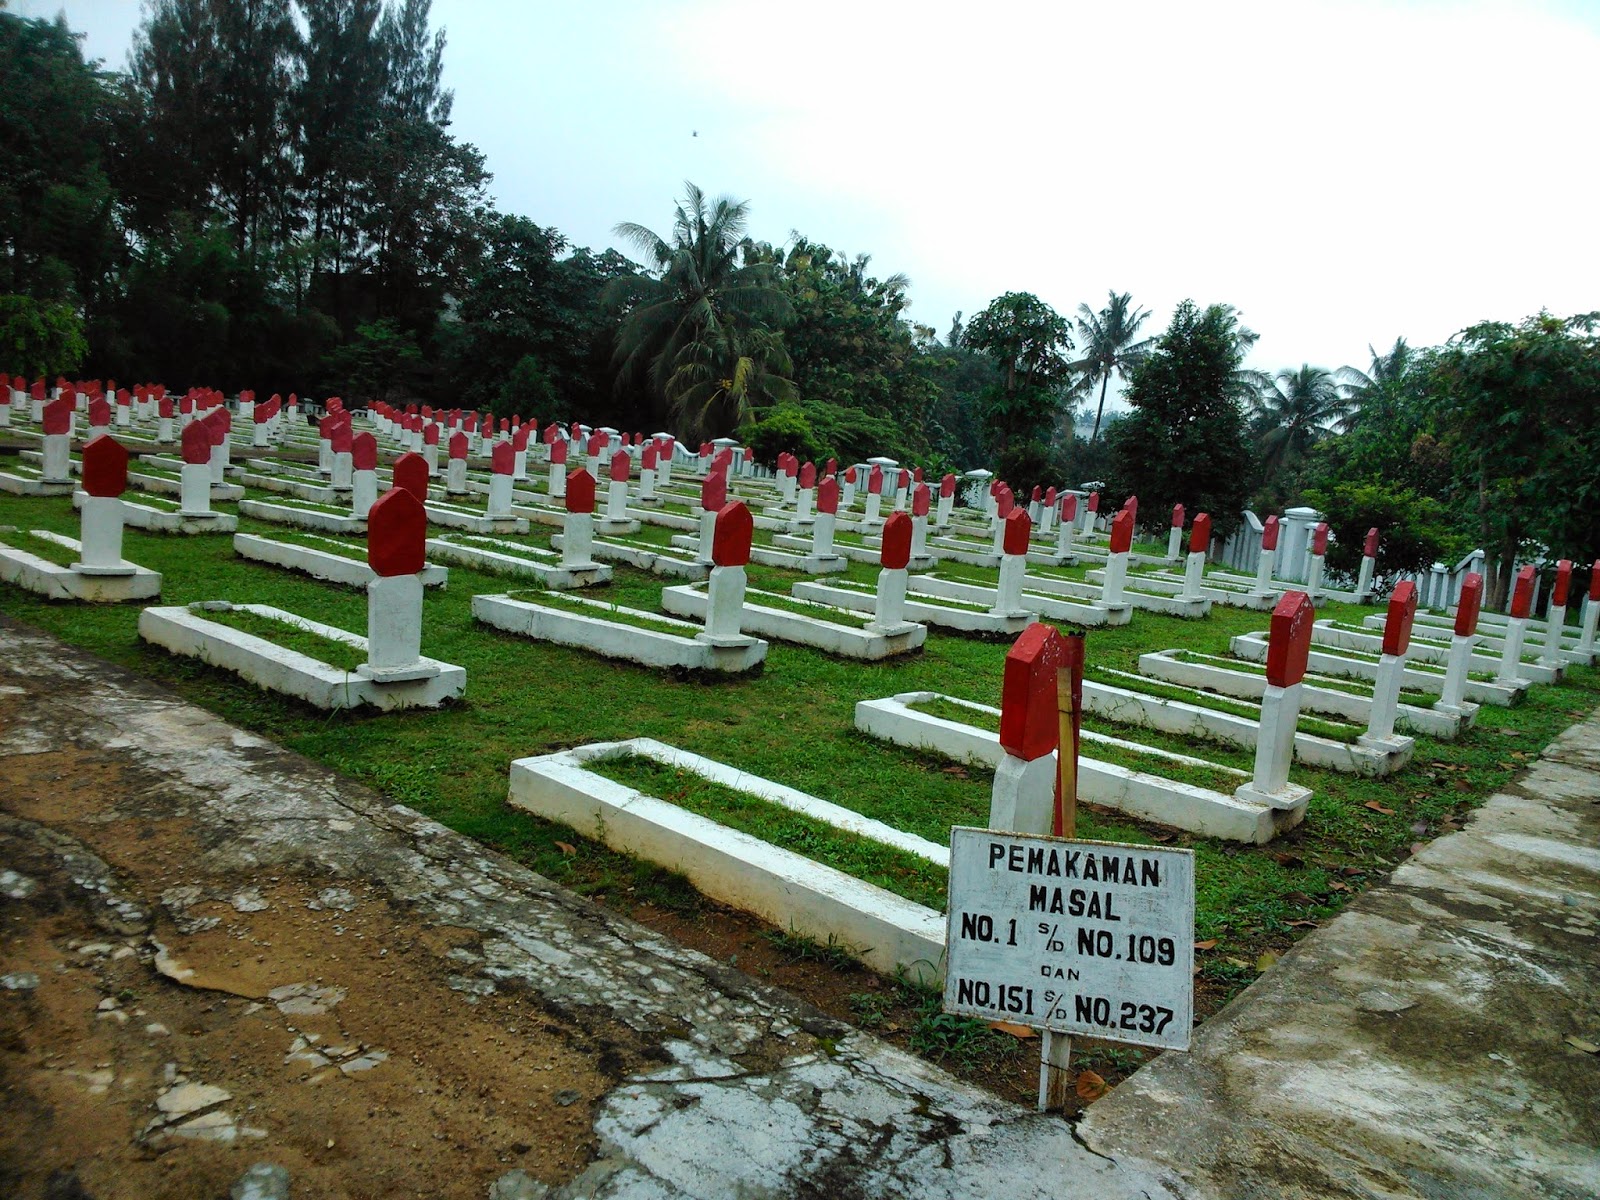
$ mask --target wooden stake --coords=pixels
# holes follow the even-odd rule
[[[1055,832],[1058,837],[1075,837],[1082,684],[1085,638],[1083,629],[1069,628],[1061,631],[1066,653],[1057,675],[1058,742],[1057,753],[1058,763]],[[1042,1035],[1038,1102],[1040,1112],[1065,1108],[1070,1089],[1071,1036],[1045,1030]]]

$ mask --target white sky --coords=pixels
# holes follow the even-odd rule
[[[876,272],[911,276],[912,317],[945,332],[956,309],[972,314],[1005,290],[1033,291],[1067,315],[1117,289],[1154,311],[1146,329],[1158,333],[1181,298],[1233,303],[1260,335],[1254,367],[1368,365],[1367,345],[1434,344],[1474,321],[1600,309],[1594,104],[1600,72],[1600,0],[1253,0],[915,4],[825,0],[434,0],[434,22],[447,28],[446,81],[456,94],[454,133],[485,151],[497,204],[599,249],[622,219],[665,231],[683,180],[752,202],[751,234],[778,243],[795,230],[842,251],[871,253]],[[21,15],[66,14],[93,54],[120,68],[140,10],[137,0],[12,0]]]

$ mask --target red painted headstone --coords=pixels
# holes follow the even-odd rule
[[[1057,502],[1058,492],[1057,488],[1052,486],[1046,489],[1044,500],[1044,505],[1053,511]]]
[[[1015,506],[1014,498],[1010,489],[1002,485],[995,494],[996,510],[996,516],[1002,520],[1006,519]]]
[[[1278,517],[1274,515],[1267,518],[1262,531],[1261,546],[1262,551],[1275,551],[1278,543],[1280,524]]]
[[[858,473],[855,466],[848,467],[843,475],[846,482],[853,485],[857,483],[858,479]]]
[[[428,423],[423,430],[423,442],[426,447],[428,445],[437,446],[440,440],[442,427],[437,423]]]
[[[1043,498],[1043,491],[1042,486],[1037,484],[1033,486],[1030,495],[1030,504],[1037,503],[1041,503]]]
[[[567,476],[565,501],[567,511],[576,514],[593,513],[595,509],[596,481],[586,468],[581,467]]]
[[[1555,607],[1565,607],[1567,603],[1573,570],[1572,560],[1563,559],[1558,561],[1556,574],[1551,596],[1550,604]]]
[[[748,509],[742,502],[734,501],[723,506],[717,513],[714,526],[712,552],[713,563],[719,567],[743,567],[749,563],[753,531],[753,519]]]
[[[909,470],[903,468],[898,472],[896,487],[897,490],[904,490],[909,487],[913,476]]]
[[[658,467],[659,455],[656,447],[653,443],[644,447],[641,456],[641,469],[653,471]]]
[[[565,465],[568,461],[568,450],[569,444],[566,439],[559,437],[550,444],[549,456],[551,465]]]
[[[1111,523],[1109,552],[1113,554],[1126,553],[1131,550],[1134,528],[1134,513],[1126,508],[1117,513]]]
[[[905,512],[897,512],[890,515],[883,528],[880,550],[880,564],[883,568],[895,570],[905,569],[909,563],[913,529],[912,522]]]
[[[883,472],[880,465],[874,465],[869,473],[868,480],[868,489],[870,494],[881,494],[883,478]]]
[[[1301,681],[1306,673],[1315,614],[1310,598],[1304,591],[1290,590],[1285,592],[1274,609],[1271,617],[1267,666],[1267,679],[1269,684],[1280,687],[1288,687]]]
[[[341,421],[334,426],[329,437],[330,448],[334,454],[352,453],[353,446],[352,427],[347,421]],[[221,427],[221,422],[216,422],[217,427]],[[220,409],[216,412],[225,411]]]
[[[1313,530],[1312,551],[1313,555],[1324,556],[1329,542],[1330,530],[1328,523],[1324,521],[1317,524]]]
[[[597,457],[605,451],[609,444],[609,437],[603,433],[595,432],[589,439],[587,445],[587,453],[592,457]]]
[[[1023,631],[1004,659],[999,741],[1006,753],[1026,761],[1036,760],[1055,751],[1059,740],[1058,676],[1067,659],[1065,642],[1054,627],[1043,623],[1035,623]]]
[[[377,469],[378,448],[375,436],[369,432],[363,432],[351,440],[352,468],[358,471],[372,471]]]
[[[158,417],[165,419],[171,419],[174,415],[174,403],[170,397],[163,396],[158,401]]]
[[[85,492],[90,496],[103,497],[118,497],[126,490],[128,482],[127,473],[129,458],[127,450],[108,434],[101,434],[89,440],[82,453],[82,481]]]
[[[618,450],[610,459],[610,481],[615,482],[626,482],[630,479],[631,465],[631,459],[626,451]]]
[[[195,420],[183,429],[181,437],[181,453],[186,464],[208,464],[211,456],[211,436],[205,424]]]
[[[703,479],[701,491],[701,506],[704,511],[718,512],[727,504],[727,475],[720,471],[712,471]]]
[[[264,424],[271,420],[275,410],[272,402],[255,405],[253,412],[253,420],[255,424]]]
[[[63,395],[57,399],[45,405],[42,412],[43,432],[47,435],[69,434],[75,409],[74,401]]]
[[[833,475],[837,473],[838,469],[837,459],[831,456],[826,463],[823,472],[824,475]]]
[[[1138,507],[1138,497],[1135,495],[1130,495],[1123,505],[1123,511],[1131,512],[1136,522]]]
[[[803,489],[812,489],[816,487],[817,471],[815,465],[811,462],[807,462],[799,469],[798,478],[799,487]]]
[[[448,444],[448,457],[452,460],[466,460],[468,456],[468,439],[465,433],[458,431],[452,435]]]
[[[1185,508],[1183,504],[1179,503],[1174,505],[1171,518],[1171,528],[1181,529],[1184,525],[1185,521]]]
[[[511,439],[511,444],[514,452],[526,452],[531,436],[535,429],[530,423],[518,426]]]
[[[1536,573],[1531,563],[1518,570],[1515,581],[1511,611],[1510,615],[1514,618],[1525,618],[1530,617]]]
[[[940,487],[940,498],[954,497],[957,485],[957,481],[956,476],[952,473],[947,473],[941,478]]]
[[[1596,560],[1592,567],[1589,594],[1589,601],[1600,604],[1600,560]]]
[[[818,485],[816,501],[818,513],[836,514],[838,509],[840,494],[840,486],[836,476],[830,474]]]
[[[1378,550],[1379,542],[1379,530],[1374,527],[1369,529],[1365,539],[1363,553],[1364,557],[1375,558]]]
[[[1398,584],[1391,595],[1387,611],[1382,649],[1383,654],[1399,656],[1405,653],[1409,646],[1418,600],[1415,584],[1408,580]]]
[[[917,517],[926,517],[930,509],[930,491],[925,483],[918,483],[913,491],[912,504],[912,516]]]
[[[96,397],[88,404],[88,419],[90,428],[110,426],[112,415],[110,406],[103,397]]]
[[[1092,513],[1098,513],[1100,501],[1100,493],[1096,491],[1089,495],[1087,505],[1088,511]]]
[[[792,478],[798,475],[799,463],[797,457],[791,454],[785,453],[780,460],[780,468],[783,474]]]
[[[1026,509],[1016,505],[1005,518],[1003,540],[1003,553],[1007,555],[1026,555],[1032,528],[1032,522]]]
[[[1192,527],[1189,548],[1189,553],[1209,553],[1212,522],[1208,513],[1200,513],[1196,517]]]
[[[423,455],[413,452],[408,452],[396,460],[393,470],[393,486],[397,489],[403,489],[410,493],[420,502],[426,502],[429,483],[429,470],[427,461]]]
[[[1077,515],[1078,495],[1072,492],[1063,494],[1059,502],[1060,517],[1063,522],[1071,522],[1075,520]]]
[[[414,575],[424,567],[427,519],[424,504],[406,487],[393,487],[372,504],[367,517],[368,564],[379,577]]]
[[[1454,631],[1457,636],[1470,636],[1476,633],[1479,621],[1484,590],[1484,580],[1481,574],[1473,572],[1467,574],[1463,582],[1458,603]]]
[[[924,469],[918,466],[912,473],[913,482],[918,483],[924,482]]]
[[[510,441],[499,441],[494,446],[491,452],[491,470],[494,475],[511,475],[514,469],[515,455],[515,449]]]

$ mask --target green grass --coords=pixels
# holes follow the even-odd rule
[[[337,669],[352,672],[366,661],[366,654],[352,645],[320,635],[296,625],[247,610],[236,608],[228,610],[203,610],[194,615],[261,638],[281,647],[327,663]]]
[[[1259,722],[1261,706],[1247,701],[1231,699],[1210,691],[1166,683],[1147,677],[1131,679],[1103,670],[1086,667],[1084,679],[1162,699],[1170,700]],[[1354,741],[1364,728],[1319,718],[1302,711],[1298,721],[1299,731],[1330,740],[1349,743]]]
[[[367,558],[365,540],[341,540],[335,535],[320,536],[309,532],[286,528],[271,535],[271,540],[292,544],[354,560],[365,562]]]
[[[137,638],[138,606],[61,604],[0,584],[0,610],[145,675],[224,717],[375,788],[577,890],[626,907],[645,895],[688,909],[697,901],[671,874],[626,858],[506,805],[507,769],[513,759],[595,741],[651,737],[811,793],[936,842],[946,842],[951,824],[984,824],[993,780],[988,772],[875,742],[852,728],[855,701],[918,689],[998,702],[1007,641],[984,641],[932,631],[922,654],[876,664],[836,658],[804,646],[774,643],[760,676],[710,680],[679,678],[561,646],[501,634],[472,619],[472,595],[505,592],[506,583],[488,572],[452,566],[450,586],[425,597],[423,653],[467,668],[465,702],[433,711],[328,714],[260,690],[219,669],[151,647]],[[1197,853],[1197,938],[1218,938],[1216,950],[1201,955],[1202,973],[1225,997],[1255,975],[1226,961],[1253,963],[1261,949],[1284,949],[1303,931],[1288,920],[1321,920],[1409,855],[1411,846],[1455,825],[1486,796],[1505,785],[1556,734],[1600,705],[1600,674],[1574,666],[1561,686],[1537,685],[1515,710],[1483,706],[1476,725],[1452,743],[1419,736],[1413,765],[1392,778],[1370,779],[1296,766],[1293,778],[1314,790],[1305,825],[1264,847],[1229,845],[1094,810],[1080,811],[1079,833],[1087,838],[1193,846]],[[228,537],[169,537],[129,529],[124,556],[163,574],[162,604],[221,599],[271,604],[349,630],[365,630],[365,595],[234,556]],[[1141,612],[1127,626],[1089,630],[1086,653],[1092,666],[1136,672],[1139,653],[1177,647],[1200,655],[1227,656],[1230,637],[1267,628],[1268,614],[1219,606],[1201,621]],[[0,523],[78,534],[70,498],[0,496]],[[1249,771],[1250,752],[1139,729],[1137,742]],[[607,594],[623,605],[657,612],[664,580],[619,566]],[[787,593],[798,574],[752,563],[751,587]],[[843,578],[870,590],[877,567],[853,562]],[[1377,610],[1334,602],[1318,614],[1348,620]],[[239,531],[280,537],[281,527],[243,518]],[[551,527],[538,526],[521,542],[547,549]],[[1086,716],[1083,727],[1118,736],[1127,732]],[[993,582],[995,573],[972,568],[974,581]],[[1166,775],[1158,759],[1138,767]]]
[[[590,762],[588,770],[732,828],[785,848],[935,910],[945,910],[947,871],[919,856],[834,827],[825,822],[646,757],[632,756]]]
[[[862,629],[874,619],[872,614],[831,607],[821,602],[813,602],[782,594],[751,589],[747,592],[746,603],[793,613],[832,623]]]
[[[0,529],[0,542],[59,566],[68,567],[79,560],[79,553],[51,539],[39,537],[28,529]],[[76,534],[75,529],[69,536]]]

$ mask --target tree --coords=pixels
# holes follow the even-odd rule
[[[385,319],[360,326],[355,337],[328,356],[328,368],[333,376],[329,381],[333,389],[359,403],[396,400],[413,380],[422,362],[422,353],[413,337],[399,328],[394,321]]]
[[[1461,500],[1471,499],[1477,533],[1488,556],[1488,602],[1503,606],[1517,559],[1533,543],[1570,557],[1587,556],[1600,542],[1600,475],[1593,469],[1600,452],[1600,336],[1600,312],[1561,318],[1542,312],[1515,325],[1494,321],[1467,328],[1451,339],[1432,365],[1441,394],[1446,435],[1452,447]]]
[[[77,369],[87,350],[82,321],[72,307],[64,303],[40,302],[30,297],[18,295],[0,295],[0,360],[8,370],[19,371],[31,376],[49,377]]]
[[[1334,372],[1304,365],[1298,370],[1283,369],[1268,380],[1255,398],[1255,413],[1252,425],[1264,487],[1274,507],[1283,501],[1309,450],[1338,423],[1350,406]]]
[[[1087,391],[1099,383],[1099,395],[1094,426],[1089,440],[1091,444],[1098,440],[1109,382],[1114,375],[1125,382],[1149,351],[1154,339],[1136,340],[1138,332],[1150,314],[1148,309],[1133,309],[1130,293],[1108,292],[1108,306],[1096,313],[1086,304],[1080,304],[1076,323],[1084,344],[1084,355],[1072,368],[1082,373],[1080,383],[1082,390]]]
[[[1054,309],[1031,293],[1005,293],[972,318],[962,334],[963,345],[988,355],[997,366],[1000,378],[985,394],[983,418],[997,452],[1003,453],[1015,442],[1044,442],[1062,401],[1061,390],[1071,366],[1064,355],[1074,347],[1069,325]]]
[[[1243,355],[1240,324],[1232,306],[1214,304],[1202,310],[1187,299],[1177,309],[1168,328],[1134,372],[1125,397],[1133,409],[1108,434],[1113,457],[1112,487],[1117,494],[1137,494],[1148,512],[1164,512],[1180,501],[1192,512],[1208,511],[1218,533],[1224,534],[1238,523],[1247,497],[1251,462],[1236,379]]]
[[[649,384],[686,434],[726,432],[733,426],[702,427],[689,415],[687,393],[707,370],[718,379],[735,380],[741,356],[760,355],[782,342],[746,336],[757,327],[774,330],[792,315],[792,306],[778,286],[773,263],[746,259],[746,249],[754,250],[744,235],[749,203],[723,197],[711,202],[693,182],[685,184],[685,199],[676,205],[670,241],[634,222],[618,224],[616,232],[639,249],[656,275],[638,275],[613,287],[612,296],[627,303],[618,334],[616,352],[619,386],[636,372],[647,374]],[[761,361],[755,374],[773,381],[779,378]]]
[[[1381,354],[1369,345],[1370,366],[1367,372],[1346,365],[1334,374],[1347,389],[1348,407],[1339,424],[1340,433],[1350,433],[1356,429],[1367,410],[1389,403],[1402,387],[1417,355],[1403,338],[1397,338],[1388,354]]]

